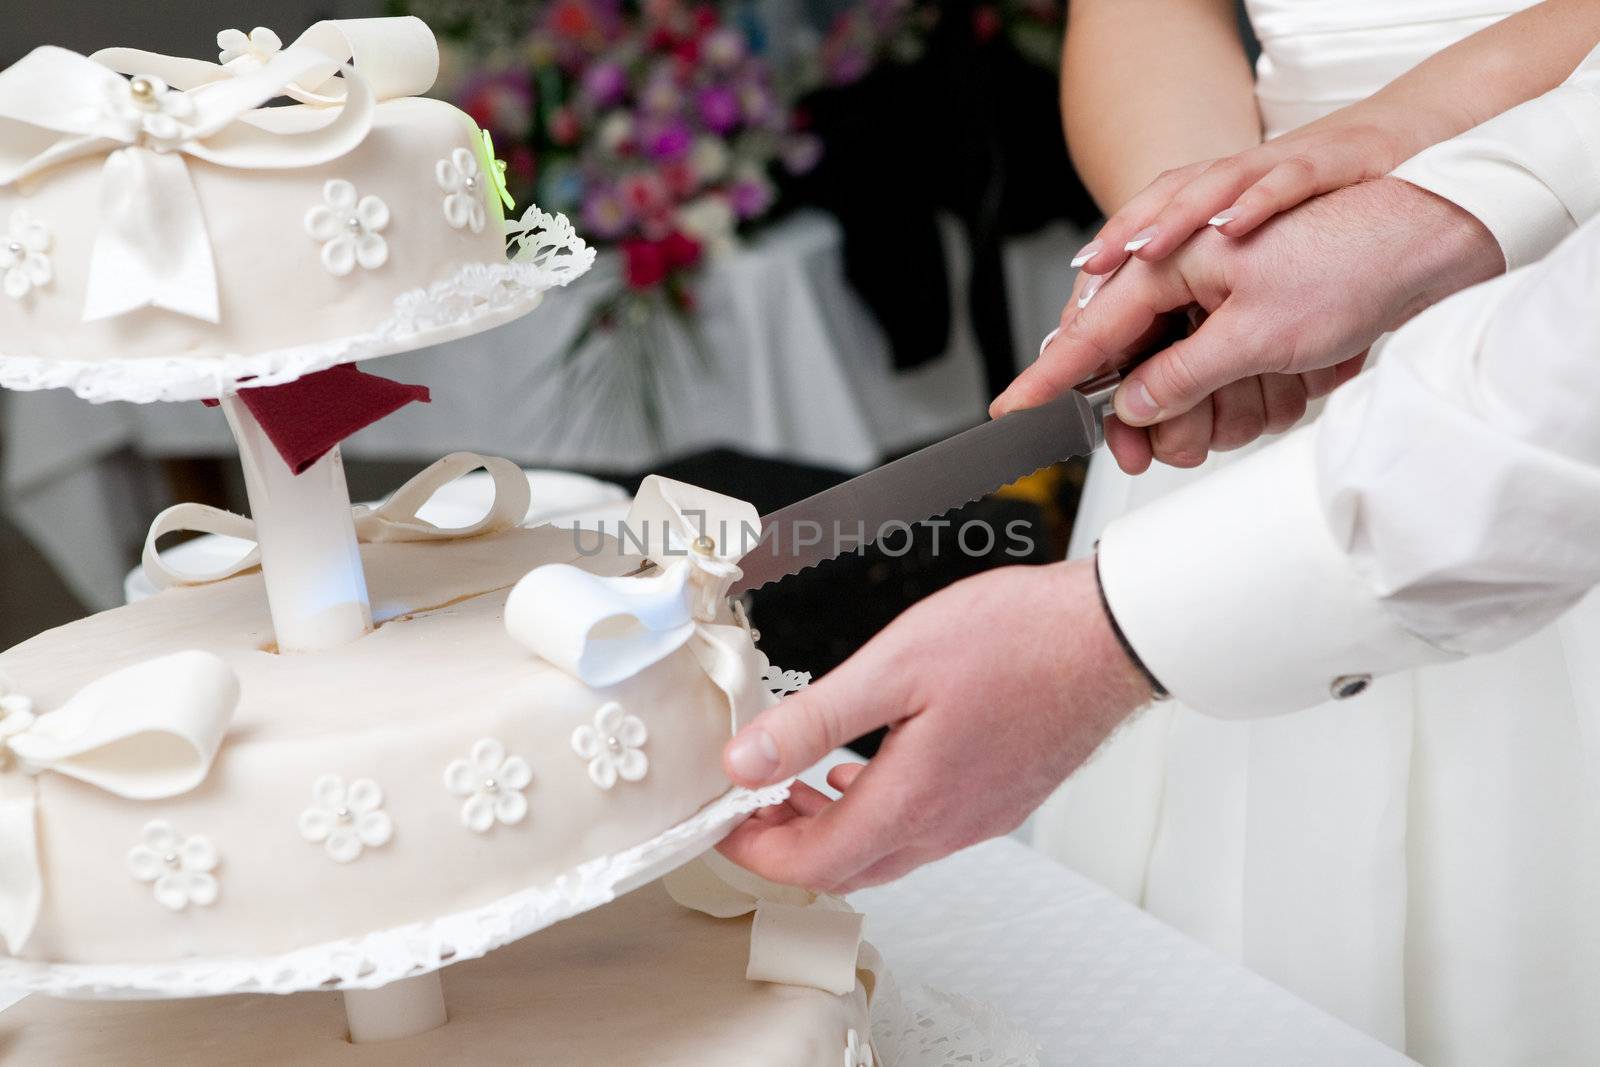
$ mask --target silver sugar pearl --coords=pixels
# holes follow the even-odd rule
[[[354,215],[345,220],[347,229],[356,234],[360,234],[363,229],[363,225],[360,219]]]
[[[168,853],[163,858],[163,862],[170,868],[177,868],[180,864],[180,857],[175,853]]]
[[[20,242],[12,241],[6,246],[9,253],[13,256],[21,256],[25,251],[24,247]]]
[[[615,736],[609,736],[606,742],[608,749],[613,752],[620,752],[623,746],[619,738]]]
[[[478,184],[478,180],[476,176],[467,176],[464,183],[465,187],[468,191],[475,191]]]
[[[148,78],[140,76],[132,79],[129,84],[129,92],[136,103],[144,107],[153,107],[157,102],[156,84]]]
[[[484,785],[485,792],[492,793],[496,793],[499,788],[498,782],[494,779],[490,778],[485,780]]]
[[[337,819],[342,822],[349,822],[352,816],[350,810],[344,807],[337,809],[336,814]]]

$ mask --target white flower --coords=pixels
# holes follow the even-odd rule
[[[718,180],[727,172],[732,157],[725,144],[719,139],[712,137],[701,137],[695,141],[690,156],[690,163],[702,184],[709,184]]]
[[[384,201],[375,196],[359,197],[353,184],[340,178],[325,183],[323,194],[324,203],[313,206],[306,214],[304,223],[306,231],[313,239],[324,242],[321,253],[322,264],[330,274],[341,277],[349,274],[357,264],[368,270],[378,269],[388,261],[388,245],[380,233],[390,222],[390,212]]]
[[[487,833],[498,822],[505,825],[517,825],[527,815],[528,805],[522,792],[533,781],[530,765],[520,756],[508,756],[503,744],[496,739],[484,738],[474,744],[467,759],[458,759],[450,763],[445,770],[444,783],[451,793],[466,798],[461,810],[462,823],[476,833]]]
[[[139,75],[125,82],[115,81],[109,82],[104,106],[106,115],[123,126],[124,138],[131,142],[138,141],[142,135],[157,149],[173,148],[190,136],[191,128],[186,122],[195,116],[195,104],[185,93],[171,88],[161,79],[153,76]]]
[[[735,247],[735,217],[732,207],[724,196],[712,192],[685,204],[677,210],[675,220],[680,231],[702,244],[713,257],[727,253]]]
[[[3,288],[7,296],[19,300],[25,297],[32,289],[46,285],[53,279],[51,262],[47,254],[51,246],[51,236],[47,227],[24,210],[18,208],[10,216],[7,234],[0,246],[0,270],[3,274]]]
[[[32,699],[18,692],[14,684],[8,676],[0,673],[0,773],[9,770],[16,764],[16,758],[10,748],[10,739],[30,730],[36,721]]]
[[[486,184],[475,154],[464,148],[456,148],[449,158],[436,163],[436,180],[445,193],[443,208],[445,217],[453,228],[470,227],[473,233],[481,233],[486,222],[486,214],[483,201],[483,189]]]
[[[370,779],[358,779],[348,784],[338,775],[325,774],[312,785],[313,806],[303,811],[298,821],[301,836],[310,843],[322,843],[328,856],[339,863],[349,863],[359,858],[365,847],[377,848],[389,843],[393,833],[393,824],[389,815],[381,810],[383,795],[379,786]]]
[[[155,820],[146,824],[142,832],[142,842],[127,854],[127,869],[140,882],[152,882],[155,900],[174,912],[185,910],[190,905],[209,906],[217,900],[219,893],[218,881],[212,873],[218,865],[219,855],[210,840],[200,835],[183,836],[166,820]]]
[[[231,66],[236,74],[249,73],[258,69],[282,49],[282,40],[276,33],[266,27],[256,27],[248,35],[237,29],[225,29],[217,34],[216,43],[220,51],[219,62],[225,66]]]
[[[630,139],[633,133],[633,123],[630,115],[622,111],[617,111],[607,116],[600,124],[597,130],[597,141],[605,150],[615,153]]]
[[[812,677],[810,673],[782,669],[769,665],[763,676],[763,682],[774,696],[782,697],[797,692],[810,684]]]
[[[571,741],[573,749],[580,757],[589,760],[588,771],[591,780],[602,789],[610,790],[620,778],[629,782],[639,782],[648,773],[648,758],[640,749],[648,739],[646,726],[639,718],[626,714],[619,703],[611,702],[602,706],[595,714],[594,723],[581,725],[574,731]]]
[[[843,1062],[844,1067],[873,1067],[874,1058],[870,1043],[865,1040],[852,1028],[847,1031],[847,1039]]]

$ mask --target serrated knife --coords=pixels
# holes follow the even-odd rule
[[[1113,372],[1086,383],[1039,407],[1014,412],[963,432],[762,517],[760,542],[738,562],[744,576],[732,588],[734,595],[765,585],[867,544],[889,530],[900,531],[973,501],[1044,467],[1094,450],[1104,441],[1104,421],[1122,374]]]

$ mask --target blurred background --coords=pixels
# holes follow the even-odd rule
[[[516,201],[566,213],[602,254],[594,272],[523,322],[446,347],[384,360],[384,376],[429,386],[434,402],[405,409],[345,443],[353,496],[376,499],[437,457],[463,447],[535,467],[585,472],[632,488],[645,473],[662,472],[774,508],[983,419],[987,403],[1034,354],[1071,288],[1068,262],[1097,215],[1069,166],[1056,105],[1062,0],[649,0],[280,0],[270,5],[202,0],[144,4],[0,5],[0,63],[47,42],[86,52],[117,44],[215,59],[218,30],[266,25],[287,43],[318,18],[415,13],[440,34],[445,64],[434,94],[457,103],[490,132]],[[151,518],[178,499],[245,509],[234,449],[220,414],[199,404],[93,407],[61,393],[0,395],[0,648],[86,612],[117,605]],[[937,553],[921,541],[901,556],[870,552],[764,591],[756,607],[774,660],[799,669],[827,670],[912,600],[994,561]],[[1080,471],[1068,466],[969,508],[968,515],[1032,524],[1037,559],[1060,558]]]

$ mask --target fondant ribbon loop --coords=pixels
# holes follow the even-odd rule
[[[185,651],[125,668],[92,682],[58,708],[40,713],[9,683],[0,677],[0,934],[12,955],[19,951],[34,929],[41,903],[43,883],[36,838],[37,778],[47,772],[72,778],[119,797],[144,801],[175,796],[192,790],[205,780],[240,696],[236,674],[219,658],[207,652]]]
[[[617,551],[637,551],[667,568],[659,574],[608,579],[569,564],[550,564],[531,571],[514,587],[506,606],[507,633],[542,658],[592,688],[608,688],[629,679],[687,645],[711,679],[731,699],[734,729],[771,701],[758,672],[751,672],[751,636],[741,617],[726,606],[728,589],[741,573],[735,562],[759,534],[759,515],[750,504],[653,475],[644,481],[626,520],[609,545]]]
[[[522,470],[508,460],[463,452],[446,456],[412,478],[379,507],[357,506],[352,511],[357,539],[363,543],[408,542],[462,539],[501,532],[522,525],[530,506],[530,487]],[[142,561],[147,578],[158,589],[220,581],[260,566],[260,548],[253,548],[228,567],[202,572],[188,571],[167,563],[158,549],[158,539],[173,533],[186,532],[221,535],[253,542],[256,538],[256,527],[251,519],[207,505],[183,503],[164,510],[155,520],[146,537]],[[441,527],[421,518],[419,512],[441,489],[480,467],[490,475],[495,490],[491,506],[483,518],[466,527]]]
[[[437,74],[438,48],[424,22],[410,18],[318,22],[295,43],[258,65],[231,67],[129,49],[109,49],[88,57],[54,46],[39,47],[0,74],[0,189],[75,158],[106,156],[101,172],[99,227],[88,270],[83,321],[112,318],[140,308],[157,307],[209,322],[219,322],[220,306],[211,241],[186,158],[243,170],[306,168],[339,159],[362,142],[371,128],[376,100],[426,91]],[[315,106],[309,110],[264,107],[284,94]],[[346,64],[355,57],[361,72]]]
[[[664,886],[678,904],[717,918],[734,918],[754,912],[747,979],[816,988],[841,996],[849,994],[857,985],[864,919],[841,898],[768,882],[728,861],[713,851],[664,877]]]

